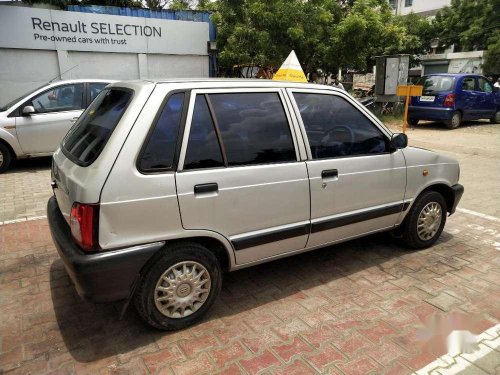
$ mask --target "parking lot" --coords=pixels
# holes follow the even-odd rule
[[[456,157],[461,163],[461,181],[466,190],[457,213],[450,217],[440,240],[434,247],[421,251],[407,251],[385,235],[376,235],[225,275],[221,296],[203,322],[188,329],[172,333],[156,331],[144,325],[132,307],[127,310],[122,320],[118,319],[122,305],[93,305],[82,301],[75,292],[51,241],[45,214],[45,205],[50,194],[50,158],[21,161],[0,178],[0,373],[44,374],[48,373],[177,374],[223,373],[230,374],[398,374],[425,373],[500,374],[500,174],[500,126],[476,121],[451,132],[436,124],[423,124],[408,130],[411,145],[435,150]],[[452,330],[468,330],[477,336],[478,345],[471,354],[447,355],[446,338]],[[397,130],[401,124],[394,122],[388,125]]]

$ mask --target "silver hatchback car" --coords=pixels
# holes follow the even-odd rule
[[[51,155],[57,148],[65,135],[76,120],[103,88],[113,81],[103,80],[82,79],[59,81],[44,85],[0,107],[0,173],[5,172],[13,159],[20,159],[24,158]]]
[[[138,311],[145,321],[156,328],[168,330],[186,327],[202,317],[214,302],[221,288],[222,273],[330,245],[379,231],[392,231],[411,248],[428,248],[439,238],[448,215],[454,212],[464,190],[459,183],[459,165],[455,159],[408,146],[405,134],[393,134],[374,116],[344,91],[325,86],[260,80],[182,80],[178,81],[115,83],[104,89],[76,123],[53,156],[52,183],[54,195],[48,202],[48,216],[54,243],[80,296],[93,302],[134,301]]]

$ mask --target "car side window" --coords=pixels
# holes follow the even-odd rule
[[[164,106],[144,149],[139,166],[141,170],[146,171],[165,170],[173,167],[175,153],[177,146],[178,134],[181,121],[184,98],[184,93],[177,93],[170,96]]]
[[[493,87],[490,82],[483,78],[478,78],[478,90],[481,92],[488,93],[492,93],[493,91]]]
[[[472,77],[465,77],[462,82],[462,90],[467,91],[474,91],[475,89],[475,79]]]
[[[300,93],[294,93],[294,97],[297,103],[307,134],[313,159],[320,159],[361,155],[378,154],[388,152],[389,144],[387,137],[361,112],[346,100],[340,96],[324,94]]]
[[[194,108],[190,131],[184,163],[184,170],[205,168],[222,167],[224,164],[220,147],[214,125],[205,96],[201,95],[197,95]]]
[[[37,113],[42,113],[57,112],[77,110],[83,109],[83,83],[71,84],[59,86],[46,91],[32,98],[26,105],[32,105]]]
[[[208,95],[219,128],[228,166],[251,165],[296,161],[296,154],[289,124],[279,94],[275,92],[262,92],[258,93],[235,93],[213,94]]]
[[[109,83],[94,82],[92,82],[88,84],[89,96],[89,105],[96,97]]]

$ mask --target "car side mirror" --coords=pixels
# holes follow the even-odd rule
[[[25,106],[22,110],[22,115],[25,116],[30,116],[30,115],[35,113],[36,112],[33,106]]]
[[[407,147],[408,143],[408,138],[406,134],[402,133],[394,133],[391,138],[390,143],[390,151],[393,152],[399,149],[402,149]]]

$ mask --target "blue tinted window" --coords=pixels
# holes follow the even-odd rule
[[[196,98],[191,126],[186,153],[184,164],[184,169],[210,168],[224,166],[222,155],[212,119],[210,113],[206,100],[204,96],[198,95]]]
[[[374,154],[386,152],[388,145],[386,138],[376,126],[356,108],[344,99],[334,95],[295,93],[294,95],[307,133],[313,159],[319,159],[345,156]]]
[[[140,164],[140,168],[144,170],[165,169],[171,168],[173,164],[182,114],[183,103],[184,99],[184,93],[177,93],[170,97],[164,107],[157,121],[153,132],[144,151]]]
[[[229,166],[297,161],[293,142],[288,122],[278,93],[230,93],[228,94],[213,94],[209,95],[220,131]]]

